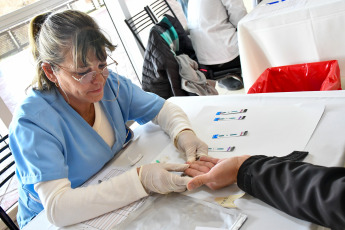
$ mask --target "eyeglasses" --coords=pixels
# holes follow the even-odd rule
[[[63,67],[57,64],[54,65],[56,65],[60,68],[66,71],[67,72],[72,74],[72,78],[77,81],[81,83],[82,84],[87,84],[91,82],[95,77],[97,73],[99,73],[105,78],[109,76],[109,66],[110,66],[114,64],[118,64],[114,59],[109,56],[110,60],[111,58],[113,62],[109,64],[106,65],[102,70],[98,71],[92,71],[85,74],[80,77],[77,77],[73,76],[73,73],[75,74],[75,72],[72,72],[69,71]]]

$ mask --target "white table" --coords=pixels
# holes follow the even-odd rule
[[[341,0],[278,0],[278,3],[272,4],[266,4],[277,0],[264,0],[240,21],[238,28],[238,39],[244,85],[246,93],[256,80],[265,69],[271,67],[329,60],[338,60],[342,79],[345,78],[345,35],[343,28],[343,24],[345,20],[345,1]]]
[[[199,118],[201,110],[207,106],[216,106],[220,108],[236,108],[241,107],[246,108],[276,106],[286,106],[310,104],[322,105],[326,106],[324,112],[310,139],[304,149],[297,149],[309,151],[309,155],[305,161],[326,166],[344,166],[345,158],[345,140],[344,136],[345,124],[344,116],[345,112],[345,91],[325,91],[323,92],[305,92],[283,93],[239,95],[187,97],[174,97],[168,100],[180,106],[188,115],[193,124],[196,124]],[[308,222],[297,219],[288,215],[269,206],[255,198],[245,194],[244,197],[236,201],[237,209],[249,217],[240,230],[253,229],[257,230],[272,229],[289,230],[323,229]],[[135,136],[139,137],[133,144],[144,157],[135,166],[153,162],[162,152],[165,152],[172,145],[171,141],[165,133],[156,125],[150,123],[138,127],[134,130]],[[236,190],[237,186],[233,185],[232,187],[215,192],[211,191],[206,188],[187,194],[193,196],[197,195],[201,193],[204,200],[211,201],[216,197],[227,196],[230,190]],[[24,229],[57,229],[50,225],[47,220],[44,212],[42,212],[27,225]],[[114,160],[111,164],[117,166],[128,166],[128,161],[125,156],[124,152]],[[277,149],[277,153],[284,152],[284,149]],[[66,229],[77,229],[77,226],[73,226]],[[236,155],[236,151],[232,154]]]

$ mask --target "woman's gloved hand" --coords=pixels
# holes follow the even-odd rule
[[[154,163],[152,164],[144,165],[140,167],[139,178],[142,184],[148,193],[153,192],[162,194],[166,194],[172,192],[182,192],[186,191],[187,187],[188,182],[193,178],[187,177],[183,177],[179,175],[168,172],[170,171],[179,172],[183,172],[190,166],[187,164],[181,164],[159,163]]]
[[[176,136],[175,141],[175,145],[178,150],[185,153],[187,158],[187,162],[193,162],[197,159],[198,159],[202,156],[207,156],[208,154],[208,148],[207,144],[198,138],[192,130],[185,130],[183,131],[182,131]]]

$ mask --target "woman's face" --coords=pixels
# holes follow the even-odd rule
[[[55,73],[59,85],[58,89],[65,98],[73,108],[82,108],[82,106],[88,106],[92,103],[100,101],[102,98],[104,93],[103,90],[107,77],[108,76],[104,77],[101,72],[107,65],[106,61],[100,61],[93,52],[89,52],[88,58],[89,62],[86,66],[80,65],[76,69],[72,59],[72,55],[67,55],[64,62],[59,64],[60,68]],[[86,74],[93,71],[97,72],[93,78],[88,82],[84,83],[77,81],[74,77],[78,79],[82,77]]]

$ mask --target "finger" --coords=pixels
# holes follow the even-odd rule
[[[204,175],[200,175],[193,178],[187,185],[187,189],[190,191],[195,189],[199,187],[204,184],[208,183],[208,174],[202,174]]]
[[[179,186],[175,188],[173,192],[178,192],[179,193],[187,191],[187,189],[186,185],[184,186]]]
[[[213,167],[209,167],[207,165],[203,164],[198,164],[192,163],[194,164],[191,164],[189,168],[194,169],[198,171],[200,171],[206,173],[210,171],[211,170],[209,169]],[[197,162],[196,160],[195,162]]]
[[[216,165],[215,164],[211,162],[206,162],[205,166],[211,169],[212,168]]]
[[[211,183],[207,183],[206,186],[213,190],[216,190],[223,187],[219,185],[215,182],[209,182]]]
[[[205,174],[206,173],[193,169],[188,168],[184,171],[184,175],[185,174],[189,176],[194,177]]]
[[[160,163],[162,167],[163,168],[168,171],[183,172],[191,165],[187,164],[181,164],[165,163]]]
[[[195,167],[193,166],[197,167],[198,165],[201,166],[205,166],[209,168],[212,168],[215,164],[212,163],[212,162],[197,160],[199,161],[196,161],[188,164],[190,164],[190,167]]]
[[[187,158],[187,162],[194,162],[196,159],[196,149],[194,145],[193,146],[189,146],[186,150],[185,148],[185,153]]]
[[[203,156],[208,156],[208,152],[197,152],[196,155],[197,157],[195,158],[199,159]]]
[[[187,185],[192,178],[190,177],[182,177],[175,174],[171,174],[170,177],[170,182],[169,180],[171,191],[178,192],[183,192],[187,190]]]
[[[187,176],[182,176],[184,177],[174,174],[172,174],[172,180],[175,185],[182,186],[186,186],[192,179],[191,177]]]
[[[199,145],[199,148],[197,148],[196,156],[198,159],[203,156],[208,156],[208,146],[204,143],[202,143],[200,147]]]
[[[203,161],[210,162],[214,164],[216,164],[220,161],[219,160],[218,158],[214,158],[209,156],[203,156],[198,160]]]
[[[190,162],[191,163],[196,161],[196,156],[193,152],[192,154],[186,154],[187,158],[187,162]]]
[[[210,169],[214,167],[216,165],[214,163],[206,161],[202,161],[198,160],[200,161],[194,161],[196,162],[200,162],[201,164],[202,165]]]

